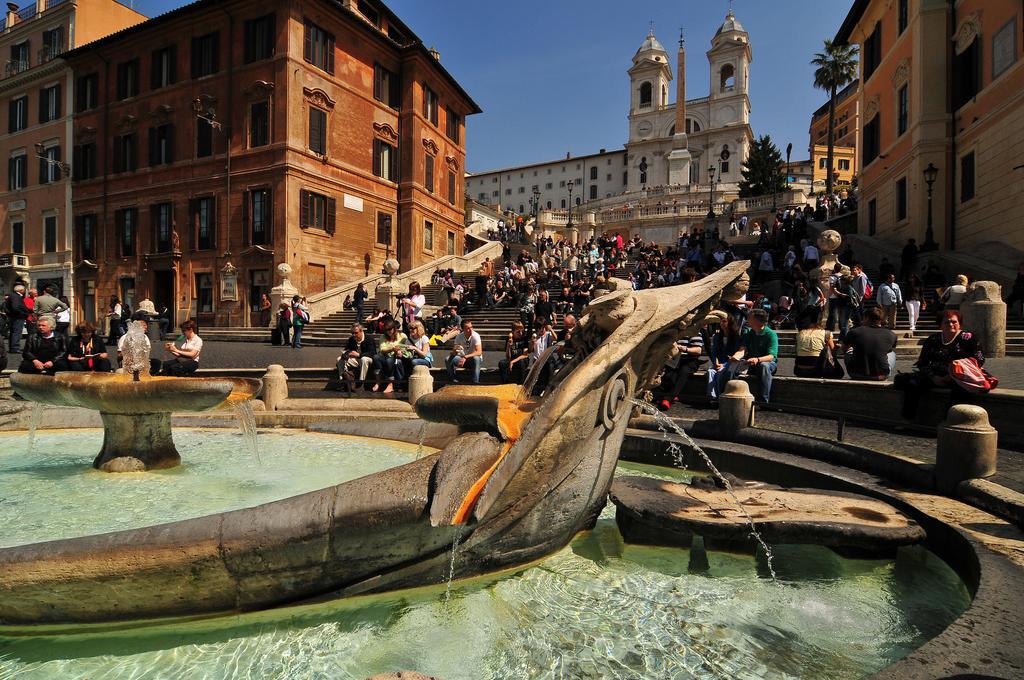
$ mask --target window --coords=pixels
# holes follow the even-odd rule
[[[624,186],[628,184],[628,171],[623,171],[622,183]]]
[[[194,250],[211,250],[215,248],[216,242],[216,208],[213,196],[195,199],[190,200],[190,220],[192,225]]]
[[[199,78],[213,74],[219,71],[219,32],[214,32],[205,35],[192,38],[191,48],[191,78]]]
[[[456,113],[449,107],[446,110],[446,136],[458,145],[460,137],[461,116]]]
[[[904,84],[899,89],[897,93],[897,136],[900,136],[906,132],[908,125],[909,108],[908,93],[908,84]]]
[[[564,188],[566,185],[566,184],[565,180],[561,180],[559,184],[560,188]],[[551,188],[551,184],[549,183],[548,182],[547,188]]]
[[[589,188],[589,198],[591,199],[595,199],[598,197],[597,192],[597,186],[595,185],[590,185]]]
[[[899,222],[907,218],[907,179],[904,177],[897,180],[895,190],[895,220]]]
[[[196,273],[195,279],[196,309],[197,313],[213,313],[214,309],[214,293],[212,277],[212,273]]]
[[[827,163],[827,157],[820,157],[819,160],[819,169],[826,169]]]
[[[113,142],[114,149],[113,170],[116,173],[136,170],[136,139],[134,134],[126,134],[128,135],[115,136]]]
[[[729,172],[729,161],[720,161],[720,176],[725,174]]]
[[[246,203],[247,213],[247,230],[249,237],[249,244],[254,245],[271,245],[271,233],[272,215],[271,192],[268,188],[249,190]]]
[[[1017,47],[1017,40],[1016,17],[1013,17],[997,31],[992,35],[992,79],[994,80],[1004,72],[1016,61]]]
[[[176,83],[176,46],[172,45],[161,49],[153,51],[151,61],[151,89],[156,90]]]
[[[374,69],[374,98],[379,101],[394,109],[399,109],[401,100],[400,81],[397,75],[379,64],[375,64]]]
[[[39,55],[39,59],[40,63],[44,63],[53,59],[64,51],[64,46],[63,27],[57,27],[42,32],[42,41],[43,45]]]
[[[909,0],[898,0],[898,35],[900,35],[904,32],[908,25],[909,17]]]
[[[39,184],[46,184],[61,180],[61,170],[59,165],[61,158],[61,150],[59,145],[48,146],[44,150],[43,157],[39,159]]]
[[[96,215],[91,214],[78,216],[78,236],[77,243],[80,259],[87,260],[91,260],[95,258]]]
[[[334,36],[307,20],[304,29],[304,59],[309,63],[333,75],[334,67]]]
[[[881,38],[881,23],[877,22],[873,31],[865,40],[863,44],[862,57],[862,63],[863,75],[865,82],[870,77],[880,64],[882,55]]]
[[[18,254],[24,254],[24,226],[23,222],[18,221],[12,223],[12,252]]]
[[[612,175],[611,173],[607,173],[606,177],[606,181],[609,182],[613,181],[612,180]]]
[[[423,238],[423,249],[429,252],[433,252],[433,222],[424,219]]]
[[[46,253],[53,253],[57,251],[57,215],[48,215],[44,217],[43,250]]]
[[[200,118],[196,118],[196,158],[207,157],[213,155],[213,127],[207,120]]]
[[[505,192],[506,196],[511,196],[512,194],[512,190],[510,189],[506,189]]]
[[[96,177],[96,166],[97,148],[95,143],[89,143],[76,146],[73,151],[73,178],[76,180],[87,180]]]
[[[720,91],[723,92],[731,91],[735,85],[735,67],[731,64],[725,64],[720,71]]]
[[[122,100],[139,95],[139,59],[134,59],[117,65],[117,99]]]
[[[28,69],[30,66],[29,43],[27,40],[11,46],[11,60],[8,75],[13,75]]]
[[[377,215],[377,224],[376,243],[390,246],[392,242],[392,215],[387,213],[379,212]]]
[[[275,14],[269,14],[257,18],[245,21],[244,26],[244,62],[248,63],[272,57],[274,53],[275,29]]]
[[[171,252],[172,248],[172,230],[173,220],[171,203],[163,203],[151,206],[151,220],[154,231],[153,235],[154,241],[154,252],[161,253]]]
[[[451,255],[455,253],[456,246],[455,233],[448,230],[447,235],[447,254]]]
[[[518,189],[518,193],[523,194],[525,193],[525,187],[521,186]]]
[[[39,120],[40,124],[59,119],[61,116],[61,89],[59,84],[48,87],[45,87],[40,90],[40,97]]]
[[[876,233],[877,227],[876,199],[871,199],[868,204],[868,229],[869,235],[874,236]]]
[[[960,201],[963,203],[975,197],[975,155],[973,151],[961,157],[960,162]]]
[[[575,185],[579,186],[582,185],[582,178],[576,178],[574,182],[575,184]]]
[[[448,173],[448,202],[452,205],[456,205],[457,187],[456,173],[449,170]],[[520,186],[520,193],[524,193],[524,188]]]
[[[357,9],[369,22],[379,29],[381,25],[379,12],[365,0],[357,0]]]
[[[169,164],[173,162],[173,125],[169,124],[164,124],[149,129],[149,166],[155,166]]]
[[[597,180],[598,178],[598,170],[596,166],[590,168],[590,179],[593,180]]]
[[[561,209],[565,209],[567,204],[566,199],[562,198],[560,204]]]
[[[862,167],[865,167],[873,161],[880,153],[880,132],[879,117],[877,114],[871,121],[864,125],[863,130],[863,154]]]
[[[27,156],[23,153],[9,158],[8,189],[13,190],[23,189],[27,184]]]
[[[118,238],[118,251],[120,256],[125,257],[130,257],[135,255],[136,241],[136,209],[134,208],[115,210],[115,221]]]
[[[423,116],[436,126],[438,123],[438,101],[437,94],[425,84],[423,86]]]
[[[375,139],[373,151],[373,173],[380,178],[391,181],[397,181],[397,152],[396,148],[385,142],[379,139]]]
[[[552,203],[551,201],[547,201],[546,204],[547,209],[549,209],[549,211],[552,207]]]
[[[851,164],[849,159],[838,159],[838,169],[843,170],[850,170]]]
[[[433,193],[434,191],[434,165],[435,157],[429,154],[425,154],[424,179],[424,186],[427,191]],[[510,189],[506,190],[507,194],[512,194]]]
[[[28,96],[21,96],[10,100],[9,105],[9,133],[21,131],[27,127],[28,109]]]
[[[327,115],[325,111],[311,106],[309,110],[309,149],[314,153],[323,156],[327,154]]]
[[[94,73],[78,77],[76,81],[76,112],[80,112],[95,108],[98,106],[98,74]]]
[[[652,104],[652,86],[650,82],[643,82],[639,89],[639,108],[649,108]]]
[[[335,234],[335,217],[336,203],[334,198],[303,190],[300,193],[300,227],[304,229],[308,228],[325,230],[328,234]]]
[[[980,39],[976,37],[969,46],[953,58],[953,85],[954,109],[958,109],[972,99],[980,89],[981,81],[981,56]]]
[[[270,138],[269,115],[269,104],[266,100],[250,104],[250,114],[249,147],[253,148],[269,144]]]

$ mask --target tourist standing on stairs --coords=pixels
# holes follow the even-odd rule
[[[310,320],[310,316],[308,310],[299,295],[294,295],[292,300],[291,309],[291,318],[293,331],[292,342],[292,348],[297,349],[302,348],[301,339],[302,333],[305,326]]]
[[[900,280],[907,282],[912,274],[916,273],[916,267],[919,250],[917,246],[915,238],[909,238],[901,252],[900,259],[901,263],[900,268]]]
[[[16,354],[21,353],[20,342],[30,312],[25,303],[25,285],[17,284],[5,302],[5,311],[10,321],[10,329],[9,344],[10,354]]]
[[[1006,301],[1008,313],[1014,309],[1014,305],[1017,304],[1021,306],[1021,316],[1024,316],[1024,261],[1018,265],[1016,277],[1012,286],[1011,291]]]
[[[364,318],[364,313],[365,303],[368,296],[364,283],[359,283],[353,295],[353,304],[356,311],[356,323],[362,324]]]
[[[925,304],[923,298],[923,285],[917,274],[913,273],[909,275],[905,288],[904,295],[905,305],[908,313],[910,330],[913,334],[916,330],[916,325]]]
[[[902,292],[899,285],[895,281],[895,273],[889,273],[884,283],[879,286],[877,301],[882,308],[883,320],[883,325],[891,330],[895,329],[896,316],[897,310],[903,303],[903,299]]]

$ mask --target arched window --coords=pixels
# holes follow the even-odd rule
[[[639,93],[639,107],[643,108],[650,107],[652,103],[652,86],[650,82],[645,82],[640,86]]]
[[[581,203],[581,199],[578,195],[575,200],[575,203],[578,207]]]
[[[566,199],[561,199],[560,206],[563,209],[567,208],[566,207]]]
[[[668,135],[670,136],[674,136],[676,132],[676,126],[673,124],[669,130]]]
[[[552,203],[551,201],[547,201],[546,206],[549,211],[552,207]]]
[[[519,206],[519,212],[520,214],[524,214],[524,206],[525,205],[521,204]]]
[[[724,92],[732,90],[735,84],[735,68],[730,64],[725,64],[720,71],[720,91]]]
[[[686,119],[686,133],[688,134],[700,132],[701,128],[699,124],[695,120],[691,119]]]

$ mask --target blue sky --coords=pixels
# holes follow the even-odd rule
[[[468,170],[473,172],[564,157],[567,152],[579,155],[620,147],[626,141],[630,60],[654,21],[655,34],[674,60],[680,26],[686,33],[688,98],[707,95],[709,74],[705,51],[728,9],[728,0],[545,0],[386,0],[386,4],[429,45],[440,51],[442,62],[485,111],[467,119]],[[809,114],[825,101],[825,93],[812,87],[813,71],[808,62],[826,37],[833,37],[849,8],[852,0],[734,0],[734,13],[749,33],[754,57],[751,67],[751,123],[755,135],[770,134],[781,150],[792,141],[794,159],[807,158]],[[184,3],[171,0],[140,0],[134,7],[151,17]]]

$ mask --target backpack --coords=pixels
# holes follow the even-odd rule
[[[874,289],[872,284],[870,280],[865,275],[864,299],[871,299],[873,295]]]
[[[294,310],[293,321],[293,325],[298,326],[303,326],[311,321],[308,311],[300,307],[295,307]]]

